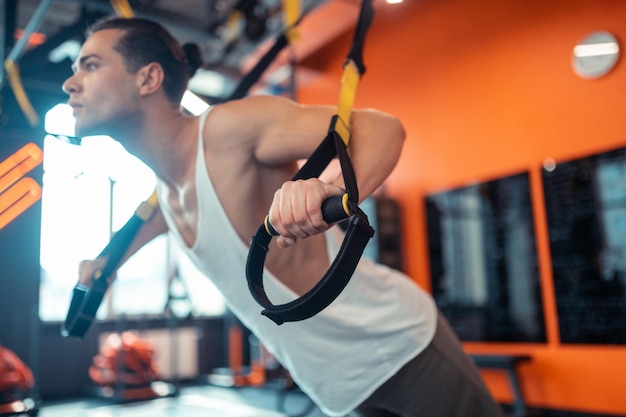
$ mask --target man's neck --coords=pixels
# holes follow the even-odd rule
[[[133,139],[128,141],[128,150],[149,166],[159,178],[171,187],[180,188],[186,181],[190,166],[196,151],[197,143],[197,118],[188,117],[176,109],[167,111],[161,111],[152,113],[146,112],[142,127]]]

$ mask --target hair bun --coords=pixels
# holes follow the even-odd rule
[[[186,57],[189,76],[192,77],[200,67],[202,67],[203,63],[201,51],[199,47],[196,43],[184,43],[182,47]]]

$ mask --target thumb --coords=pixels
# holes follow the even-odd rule
[[[276,239],[276,243],[279,248],[286,248],[294,245],[297,241],[295,238],[284,237],[282,236],[277,236]]]

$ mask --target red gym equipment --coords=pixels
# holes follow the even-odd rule
[[[0,346],[0,416],[27,415],[36,415],[36,405],[35,401],[28,397],[27,392],[34,387],[34,379],[31,369],[12,351],[4,347]]]
[[[154,364],[155,350],[152,344],[129,330],[120,334],[114,333],[108,336],[100,348],[100,352],[95,356],[89,369],[89,375],[93,382],[99,386],[102,397],[113,397],[125,401],[144,400],[154,398],[158,396],[151,385],[160,379],[159,372]]]

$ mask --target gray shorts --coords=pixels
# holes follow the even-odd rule
[[[502,409],[493,399],[485,385],[474,362],[463,350],[459,340],[442,314],[438,312],[437,328],[433,340],[425,350],[410,361],[376,391],[349,416],[358,417],[503,417]]]

